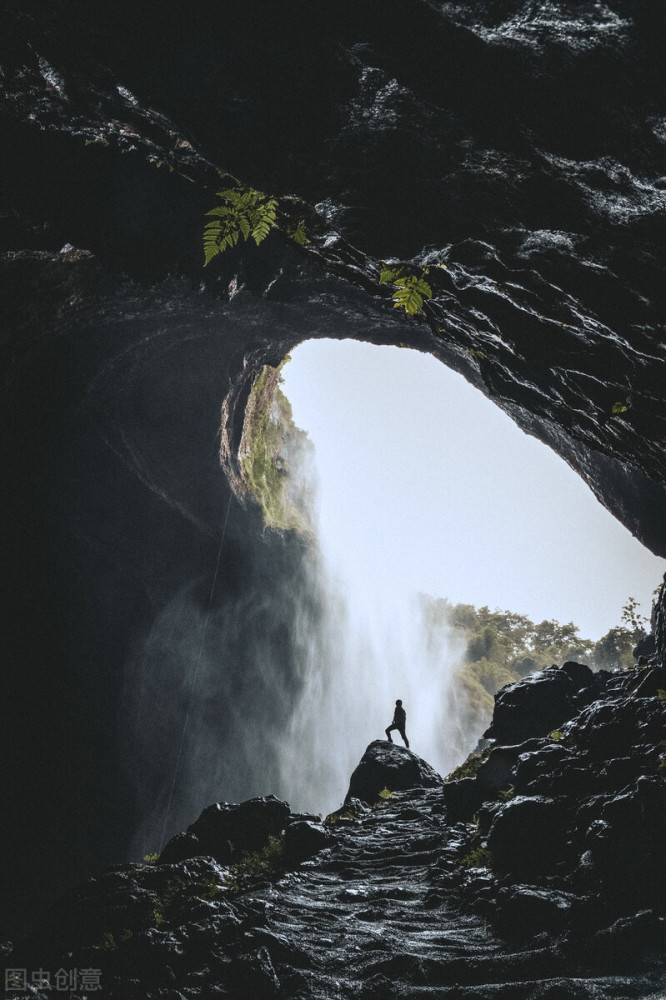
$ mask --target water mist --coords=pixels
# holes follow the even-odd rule
[[[306,656],[299,669],[301,685],[288,726],[276,741],[281,785],[294,808],[325,813],[341,805],[352,772],[370,741],[385,738],[385,728],[391,723],[396,699],[401,698],[407,713],[407,733],[411,749],[445,775],[473,749],[481,734],[465,731],[464,708],[459,702],[454,678],[465,648],[444,622],[435,625],[424,617],[418,594],[402,579],[398,566],[387,572],[387,563],[378,566],[369,550],[357,549],[351,558],[321,514],[320,495],[332,486],[324,480],[317,465],[316,446],[293,457],[288,465],[295,483],[316,482],[319,488],[308,492],[307,518],[313,530],[307,570],[323,601],[315,629],[308,635],[298,635],[296,645]],[[387,549],[402,545],[398,527],[384,539]],[[349,481],[346,488],[354,492],[354,481]]]

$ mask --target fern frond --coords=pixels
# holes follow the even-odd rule
[[[212,209],[206,213],[207,216],[226,217],[234,214],[233,210],[226,206],[219,206]]]
[[[425,280],[421,279],[416,279],[413,288],[418,292],[425,298],[428,298],[432,297],[432,290],[429,284]]]
[[[237,245],[241,238],[247,241],[251,237],[258,246],[276,225],[278,203],[276,199],[256,189],[239,187],[226,189],[216,193],[226,204],[216,207],[205,214],[214,217],[214,221],[207,223],[204,229],[204,243],[205,265],[217,254],[223,252],[226,248]],[[213,241],[216,249],[212,249]]]
[[[304,222],[301,220],[295,228],[288,232],[288,236],[296,243],[302,246],[310,243],[311,241],[307,235],[305,228]]]
[[[385,267],[380,271],[379,283],[396,283],[396,279],[399,279],[402,273],[400,269],[396,269]]]

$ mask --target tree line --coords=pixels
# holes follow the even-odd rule
[[[473,731],[480,731],[487,726],[493,707],[493,696],[500,688],[544,667],[572,660],[588,664],[592,669],[622,669],[634,665],[633,648],[647,633],[649,622],[638,610],[638,602],[630,596],[622,609],[621,622],[596,641],[583,638],[574,622],[562,624],[552,618],[534,623],[528,616],[506,610],[492,610],[487,606],[478,608],[470,604],[453,604],[446,599],[421,595],[420,600],[424,626],[430,639],[448,630],[458,649],[463,649],[456,675],[457,682],[455,694],[459,701],[459,710]]]

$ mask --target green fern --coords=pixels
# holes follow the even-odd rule
[[[217,192],[217,196],[225,203],[215,207],[206,214],[214,217],[204,228],[203,244],[206,267],[215,256],[236,245],[241,238],[246,241],[252,239],[258,245],[267,237],[271,229],[276,226],[277,199],[255,189],[239,187]]]
[[[299,245],[308,245],[311,241],[307,235],[303,221],[300,221],[294,229],[288,232],[288,236],[296,243]]]
[[[394,302],[394,308],[402,308],[407,315],[417,315],[423,313],[423,305],[425,299],[432,297],[432,291],[430,286],[422,277],[407,274],[402,268],[383,267],[380,273],[379,283],[392,283],[396,288],[392,295]],[[427,275],[427,270],[422,273]]]
[[[489,849],[479,846],[470,851],[466,856],[461,859],[461,865],[466,868],[487,868],[492,869],[493,859]]]

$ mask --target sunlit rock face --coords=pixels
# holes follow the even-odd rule
[[[242,437],[248,373],[278,362],[299,339],[333,335],[420,347],[455,368],[572,465],[611,511],[656,553],[666,555],[664,382],[663,153],[666,138],[662,68],[663,9],[659,3],[445,3],[341,4],[195,3],[187,12],[153,5],[35,3],[10,3],[0,47],[5,93],[2,219],[3,347],[7,540],[4,647],[15,708],[3,731],[15,766],[16,851],[41,887],[45,876],[34,867],[46,810],[55,821],[62,882],[94,863],[122,857],[128,828],[145,809],[142,793],[128,790],[127,769],[151,774],[147,787],[166,804],[174,756],[156,757],[155,747],[177,747],[181,732],[159,712],[132,716],[139,744],[127,740],[127,686],[135,690],[147,641],[152,649],[148,693],[158,691],[161,650],[174,647],[155,631],[169,607],[186,607],[185,628],[197,635],[209,604],[221,617],[229,643],[205,656],[204,669],[240,679],[225,694],[221,746],[263,701],[255,663],[280,664],[286,698],[299,685],[290,600],[303,569],[303,542],[264,534],[258,512],[233,501],[218,459],[220,424],[230,471]],[[201,224],[221,183],[218,168],[279,196],[294,195],[312,241],[300,249],[277,231],[259,248],[237,247],[202,271]],[[379,259],[398,258],[426,268],[433,294],[421,319],[400,315],[378,277]],[[259,708],[257,733],[280,726],[278,713]],[[248,638],[268,634],[273,636],[260,654]],[[320,595],[308,588],[314,616]],[[180,813],[169,833],[188,822]],[[280,789],[246,788],[246,795]]]

